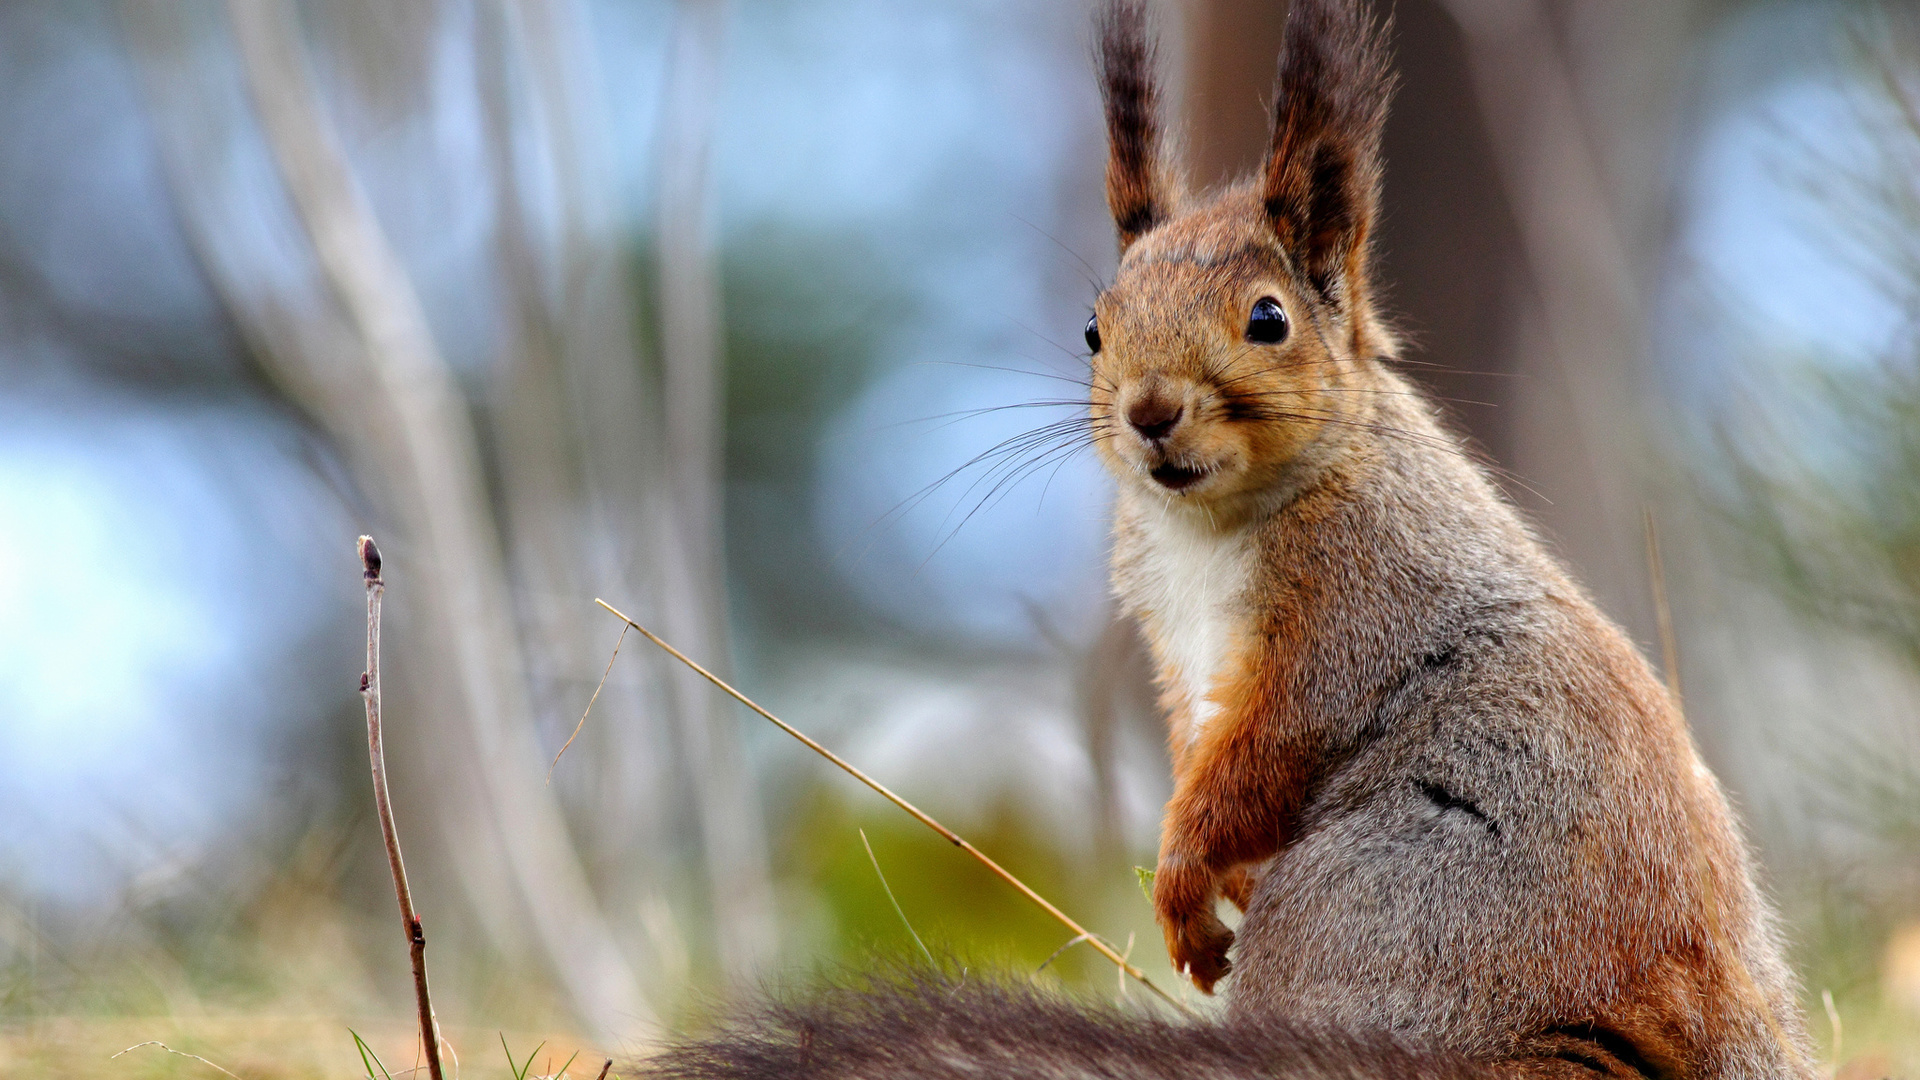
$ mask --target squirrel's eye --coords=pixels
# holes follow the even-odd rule
[[[1091,352],[1098,353],[1101,348],[1101,339],[1096,315],[1090,317],[1086,324],[1084,334],[1085,340]]]
[[[1277,344],[1287,337],[1289,330],[1288,320],[1282,307],[1275,299],[1269,297],[1258,300],[1252,308],[1246,331],[1246,337],[1249,342],[1261,344]]]

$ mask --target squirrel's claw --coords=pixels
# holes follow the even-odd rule
[[[1232,970],[1227,954],[1235,936],[1212,910],[1217,890],[1216,876],[1194,861],[1175,857],[1162,859],[1155,881],[1155,905],[1174,967],[1186,974],[1201,991],[1211,994],[1214,985]]]
[[[1232,966],[1228,953],[1235,935],[1210,911],[1202,917],[1195,918],[1177,926],[1169,925],[1167,929],[1169,952],[1175,964],[1203,993],[1212,994],[1215,984],[1231,972]]]

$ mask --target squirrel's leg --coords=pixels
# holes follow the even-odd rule
[[[1219,881],[1220,894],[1237,908],[1243,914],[1251,902],[1253,890],[1256,881],[1255,866],[1248,864],[1240,864],[1226,871]]]
[[[1251,876],[1236,868],[1268,858],[1279,850],[1304,786],[1299,755],[1280,753],[1248,723],[1236,723],[1191,755],[1168,805],[1154,890],[1155,906],[1175,969],[1186,973],[1205,993],[1232,968],[1226,956],[1234,936],[1214,911],[1214,901],[1231,882],[1236,904],[1250,895]]]

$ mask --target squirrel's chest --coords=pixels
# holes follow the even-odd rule
[[[1244,532],[1220,533],[1168,514],[1148,512],[1130,519],[1116,537],[1114,572],[1116,589],[1129,611],[1139,619],[1154,654],[1165,701],[1173,716],[1175,743],[1190,745],[1220,712],[1217,692],[1221,681],[1233,676],[1253,618],[1249,598],[1255,562],[1252,538]]]

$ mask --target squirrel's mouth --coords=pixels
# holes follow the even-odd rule
[[[1150,469],[1150,476],[1158,483],[1170,491],[1181,491],[1202,480],[1214,470],[1210,467],[1194,469],[1178,465],[1171,462],[1165,462]]]

